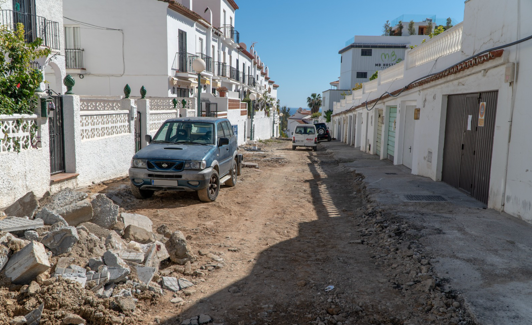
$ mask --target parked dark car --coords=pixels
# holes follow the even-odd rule
[[[328,128],[326,124],[327,123],[317,123],[315,124],[317,131],[318,140],[326,139],[327,141],[331,141],[332,139]]]
[[[196,191],[200,200],[206,202],[216,201],[219,191],[220,185],[224,184],[231,187],[236,185],[242,158],[237,152],[237,137],[233,132],[230,122],[226,119],[199,117],[201,118],[184,118],[170,119],[164,122],[154,137],[147,135],[146,139],[150,144],[135,154],[129,172],[132,194],[138,198],[150,198],[156,190],[186,191]]]

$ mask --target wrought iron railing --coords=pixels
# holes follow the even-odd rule
[[[199,57],[197,55],[189,53],[182,53],[178,52],[175,57],[174,62],[172,66],[172,70],[173,70],[180,73],[190,73],[194,74],[195,72],[193,69],[192,64],[195,59]]]
[[[83,49],[65,49],[65,58],[66,68],[69,69],[82,69],[84,68],[83,59]]]
[[[240,44],[240,37],[239,33],[233,26],[229,25],[224,25],[223,28],[224,37],[233,39],[234,42],[238,44],[239,42]]]
[[[205,62],[206,66],[206,71],[212,73],[213,73],[213,62],[211,57],[206,55],[207,54],[199,53],[197,55],[202,58]]]
[[[228,64],[226,63],[221,62],[217,62],[217,75],[220,76],[225,77],[229,77],[230,75],[230,68]]]
[[[238,80],[238,72],[236,68],[232,67],[230,67],[230,78],[234,80]]]
[[[60,50],[60,32],[59,23],[40,16],[30,14],[11,10],[0,10],[0,24],[4,25],[10,30],[16,30],[18,22],[24,26],[26,42],[33,42],[39,38],[43,41],[41,45],[56,50]]]
[[[255,77],[252,75],[248,75],[248,86],[253,87],[255,87],[256,86]]]

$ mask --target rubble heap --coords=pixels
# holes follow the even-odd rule
[[[165,265],[176,264],[174,268],[190,269],[190,263],[196,260],[181,231],[172,232],[166,227],[160,227],[157,234],[152,231],[152,221],[146,216],[121,212],[120,207],[103,194],[90,195],[68,189],[47,197],[39,202],[33,193],[28,193],[0,214],[0,324],[132,324],[139,321],[142,314],[137,306],[141,300],[152,301],[164,295],[164,289],[173,293],[195,286],[189,279],[175,277],[171,267],[159,272],[162,261]],[[174,294],[176,303],[184,301]]]

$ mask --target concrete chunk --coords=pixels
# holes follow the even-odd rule
[[[183,278],[180,278],[178,281],[179,286],[180,290],[183,290],[190,287],[191,287],[195,285],[191,282]]]
[[[111,230],[106,229],[99,226],[91,222],[87,222],[79,225],[84,227],[88,229],[90,233],[91,233],[95,235],[99,238],[106,238],[111,234]]]
[[[137,267],[135,267],[139,281],[147,285],[150,283],[157,269],[152,267],[135,266]]]
[[[18,284],[26,284],[31,282],[38,275],[46,271],[51,267],[43,244],[36,242],[31,242],[31,243],[12,256],[6,266],[5,272],[6,276],[10,278],[13,283]]]
[[[62,222],[67,225],[68,225],[67,221],[62,217],[58,214],[52,211],[47,208],[44,208],[38,212],[35,217],[35,219],[42,219],[45,225],[52,225],[58,222]]]
[[[127,250],[125,251],[121,251],[120,254],[120,258],[121,258],[126,261],[138,263],[142,263],[144,261],[145,257],[144,253],[142,252],[131,250]]]
[[[25,230],[24,237],[25,239],[29,241],[39,241],[39,235],[36,231],[30,230],[26,231]]]
[[[100,257],[96,257],[98,258],[93,258],[89,259],[89,263],[88,264],[90,269],[97,271],[100,266],[103,265],[104,265],[103,259]]]
[[[177,278],[173,277],[162,277],[162,287],[166,289],[170,290],[174,292],[178,292],[180,289]]]
[[[149,232],[153,231],[152,227],[153,223],[150,218],[146,216],[138,214],[122,213],[121,215],[122,223],[123,221],[125,227],[130,226],[128,225],[133,225],[137,227],[142,228]]]
[[[177,264],[184,265],[188,261],[194,261],[196,258],[190,248],[187,244],[186,239],[182,232],[176,230],[172,235],[169,240],[165,244],[171,260]]]
[[[116,224],[118,220],[119,210],[119,206],[113,203],[107,196],[103,194],[99,194],[92,202],[93,212],[93,218],[92,222],[106,229],[110,229]]]
[[[93,288],[97,286],[102,286],[109,282],[110,278],[110,274],[108,269],[105,265],[98,272],[94,272],[92,271],[87,273],[87,285],[89,288]]]
[[[43,220],[39,219],[35,220],[31,220],[24,218],[11,217],[13,218],[7,218],[0,221],[0,231],[10,232],[14,232],[28,230],[32,230],[42,228],[44,224]]]
[[[18,200],[6,209],[4,211],[7,216],[13,216],[21,218],[26,217],[32,219],[35,213],[39,206],[38,202],[33,192],[28,192],[27,194]]]
[[[134,241],[140,243],[144,244],[152,242],[156,241],[155,240],[154,234],[150,231],[148,231],[144,229],[133,225],[130,225],[125,228],[124,235],[125,239]]]
[[[85,287],[87,280],[86,270],[83,268],[76,265],[71,265],[67,268],[56,267],[55,274],[53,274],[57,277],[62,277],[62,278],[77,282],[83,287]]]
[[[9,259],[8,254],[9,256],[9,250],[6,246],[2,245],[0,245],[0,271],[2,270],[7,263]]]
[[[44,307],[44,304],[41,304],[38,308],[29,313],[25,316],[27,325],[39,325]]]
[[[41,242],[52,251],[54,255],[59,255],[70,252],[74,244],[78,242],[79,238],[77,230],[75,227],[65,227],[49,233],[43,238]]]
[[[87,199],[82,201],[73,203],[64,207],[55,210],[56,213],[63,217],[70,226],[77,226],[82,223],[87,222],[92,220],[93,216],[93,209],[90,201]]]
[[[109,278],[109,282],[115,283],[123,281],[130,273],[130,269],[128,265],[116,254],[108,250],[103,256],[103,260],[108,267],[109,274],[110,274]]]

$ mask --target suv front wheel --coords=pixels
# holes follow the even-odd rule
[[[213,170],[211,176],[209,180],[209,182],[205,188],[198,191],[197,190],[198,196],[200,201],[205,202],[210,202],[215,201],[218,195],[220,186],[220,182],[218,172],[215,170]]]

